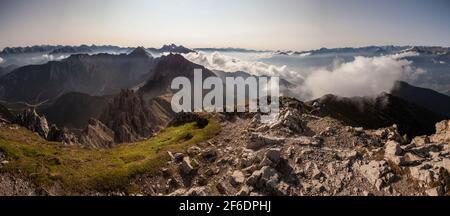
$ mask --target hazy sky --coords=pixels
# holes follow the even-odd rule
[[[301,50],[324,47],[333,47],[393,44],[398,45],[433,45],[450,46],[450,1],[442,0],[315,0],[120,0],[0,0],[0,48],[7,46],[20,46],[40,44],[61,44],[68,45],[91,44],[108,44],[124,46],[134,46],[157,47],[167,43],[181,44],[190,47],[238,47],[258,49],[286,49]]]

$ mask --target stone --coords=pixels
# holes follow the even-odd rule
[[[210,149],[207,149],[201,153],[202,158],[207,161],[212,162],[216,160],[218,153],[217,155],[217,150],[213,148],[208,148]]]
[[[191,165],[191,161],[189,157],[187,156],[185,157],[184,157],[180,166],[180,169],[181,173],[186,175],[190,174],[194,171],[194,167]]]
[[[435,166],[438,167],[442,167],[444,169],[450,174],[450,159],[448,158],[443,158],[442,161],[435,163]]]
[[[267,136],[265,136],[259,133],[252,133],[250,137],[250,141],[247,144],[246,148],[250,149],[257,150],[265,146],[270,145],[274,145],[282,143],[286,139],[282,138],[279,138]]]
[[[199,154],[201,150],[198,146],[192,146],[187,149],[187,153],[189,156],[193,156]]]
[[[418,136],[412,139],[411,144],[413,144],[417,146],[421,146],[426,144],[431,142],[430,141],[430,140],[428,136],[424,135],[422,136]]]
[[[244,184],[245,178],[244,174],[240,171],[234,171],[232,175],[231,174],[230,182],[233,186],[237,186],[242,184],[243,182]]]
[[[399,164],[399,165],[404,166],[416,166],[422,163],[422,162],[426,160],[416,155],[409,152],[406,152],[402,158],[402,160]]]
[[[281,158],[281,149],[279,148],[272,148],[270,149],[266,152],[265,157],[266,157],[272,162],[275,164],[278,164]]]
[[[303,146],[316,146],[321,144],[321,140],[317,138],[304,136],[299,136],[301,137],[298,137],[291,139],[295,144]]]
[[[186,196],[208,196],[206,195],[210,194],[208,188],[206,186],[202,186],[200,187],[194,187],[190,189],[186,192],[183,194]]]
[[[324,176],[323,172],[316,166],[314,166],[312,173],[312,178],[317,179],[319,179]]]
[[[432,142],[441,143],[450,143],[450,120],[446,120],[436,123],[435,127],[436,129],[436,133],[430,137],[430,138]]]
[[[435,179],[435,174],[433,170],[432,171],[432,166],[429,164],[423,164],[421,165],[409,168],[411,177],[424,182],[428,184],[429,183],[433,182]]]
[[[216,188],[219,193],[222,194],[227,194],[228,189],[227,188],[225,184],[223,183],[225,182],[220,182],[216,184]]]
[[[399,143],[395,141],[391,140],[389,140],[385,145],[385,155],[394,156],[400,156],[402,154],[402,150]]]
[[[182,162],[183,158],[184,158],[184,154],[182,153],[175,153],[174,156],[174,161],[177,163]]]
[[[435,187],[427,190],[424,192],[429,196],[443,196],[444,194],[444,190],[442,186],[437,186],[439,187]]]
[[[365,178],[369,180],[369,182],[375,186],[379,189],[384,185],[389,182],[390,178],[392,178],[388,176],[386,179],[386,175],[391,172],[389,167],[386,161],[377,161],[373,160],[375,161],[371,161],[367,164],[361,165],[359,169],[361,173]]]
[[[250,192],[251,192],[250,187],[244,185],[244,187],[243,185],[240,191],[236,193],[236,196],[249,196]]]

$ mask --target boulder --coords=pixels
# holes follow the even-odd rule
[[[257,150],[265,146],[279,144],[285,141],[285,139],[283,138],[279,138],[268,136],[263,135],[259,133],[252,133],[250,137],[250,141],[247,144],[246,148],[250,149]]]
[[[435,174],[436,174],[433,170],[431,165],[429,164],[422,164],[422,165],[411,167],[409,168],[411,177],[417,180],[424,182],[428,184],[434,182],[436,178]]]
[[[237,186],[242,184],[243,182],[244,184],[245,178],[244,174],[240,171],[234,171],[232,175],[231,174],[230,182],[233,186]]]
[[[385,145],[385,155],[394,156],[400,156],[402,154],[402,150],[399,143],[395,141],[391,140],[389,140]]]
[[[278,164],[281,158],[281,149],[279,148],[271,148],[266,152],[265,157],[267,158],[272,162],[275,164]]]
[[[429,196],[443,196],[444,194],[444,190],[442,186],[437,186],[439,187],[435,187],[427,190],[424,192]]]
[[[429,137],[425,135],[423,136],[418,136],[412,139],[411,144],[414,144],[416,146],[421,146],[427,144],[431,142]]]
[[[216,160],[218,154],[216,149],[214,148],[210,148],[205,150],[201,153],[202,158],[207,161],[212,162]]]
[[[375,161],[371,161],[367,164],[361,165],[359,168],[360,173],[373,185],[378,189],[380,189],[391,181],[393,177],[393,175],[389,175],[387,174],[392,174],[387,162],[383,160],[381,161],[377,161],[373,160]]]
[[[435,128],[436,126],[436,133],[430,137],[430,138],[432,142],[441,143],[450,143],[450,120],[446,120],[436,123]]]
[[[184,157],[181,163],[180,168],[180,172],[185,175],[187,175],[191,174],[194,170],[194,168],[189,157],[187,156],[185,157]]]

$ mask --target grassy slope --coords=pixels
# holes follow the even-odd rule
[[[155,174],[158,169],[168,158],[166,151],[182,151],[188,146],[208,139],[216,134],[220,129],[220,125],[215,119],[210,119],[210,123],[204,129],[199,129],[192,123],[176,127],[170,127],[164,130],[157,136],[148,140],[129,144],[122,144],[110,149],[87,149],[75,146],[62,146],[58,143],[49,142],[22,128],[16,129],[0,128],[0,151],[4,152],[11,160],[0,171],[23,175],[32,179],[39,186],[47,186],[59,181],[65,190],[81,192],[87,190],[131,190],[129,180],[137,174],[145,173],[150,175]]]

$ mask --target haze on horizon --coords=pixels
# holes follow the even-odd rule
[[[181,44],[190,48],[207,47],[237,47],[266,50],[273,49],[305,50],[326,47],[364,46],[369,45],[427,45],[450,46],[450,2],[443,0],[422,1],[418,0],[382,0],[378,1],[364,0],[269,0],[265,1],[251,0],[220,0],[212,1],[190,0],[167,0],[163,1],[149,0],[83,0],[71,1],[49,0],[0,0],[0,47],[48,44],[77,45],[86,44],[157,47],[169,43]]]

